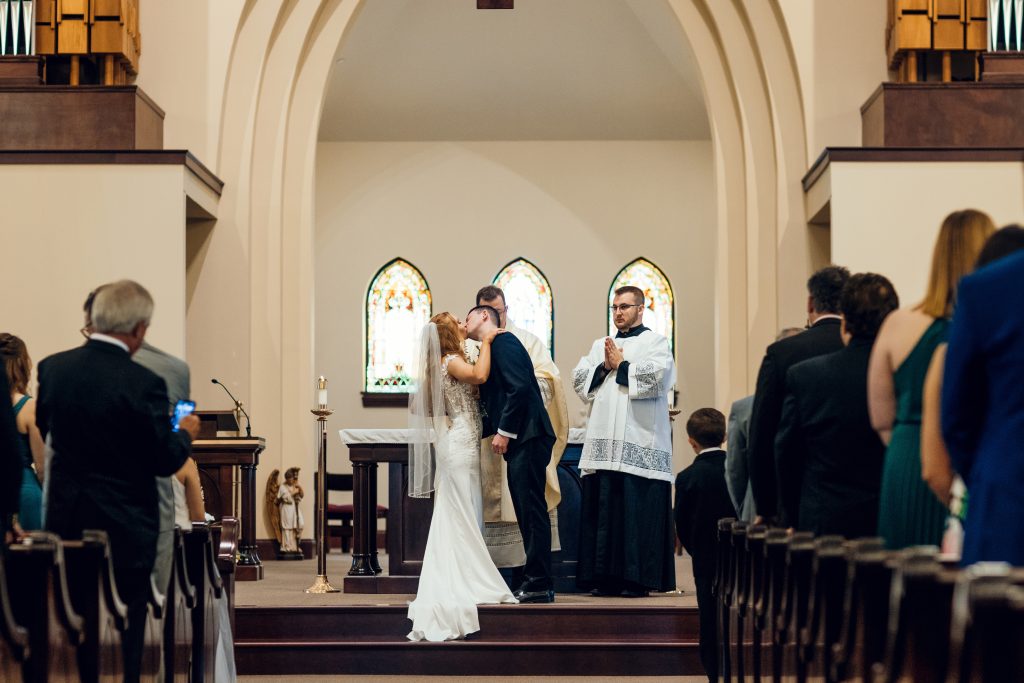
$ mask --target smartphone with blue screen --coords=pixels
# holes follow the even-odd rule
[[[196,403],[193,401],[178,400],[175,406],[172,421],[172,428],[175,432],[179,431],[181,419],[195,411]]]

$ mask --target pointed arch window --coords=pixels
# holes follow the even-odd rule
[[[416,341],[422,327],[428,323],[432,313],[432,298],[426,279],[416,267],[404,259],[396,258],[382,267],[372,279],[366,295],[366,331],[364,394],[407,394],[410,389]]]
[[[554,333],[553,300],[550,284],[544,275],[535,265],[525,258],[517,258],[504,266],[493,279],[492,283],[503,290],[508,312],[508,318],[512,323],[533,333],[546,344],[553,358],[554,342]]]
[[[644,292],[646,309],[644,313],[643,324],[668,339],[674,356],[674,341],[675,322],[674,315],[674,296],[672,288],[666,276],[655,264],[644,258],[637,258],[622,268],[612,281],[608,296],[608,305],[613,301],[615,290],[623,286],[636,286]],[[616,330],[610,310],[608,316],[608,329],[611,336],[615,336]]]

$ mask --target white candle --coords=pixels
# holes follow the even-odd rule
[[[320,406],[327,406],[327,389],[318,389],[318,402]]]

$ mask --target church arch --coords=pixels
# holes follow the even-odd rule
[[[263,415],[262,431],[274,448],[265,455],[271,464],[284,453],[314,453],[313,436],[308,427],[308,388],[314,373],[314,197],[318,126],[328,80],[338,49],[365,0],[244,0],[240,6],[223,89],[216,172],[227,182],[207,257],[207,267],[237,269],[239,252],[247,255],[236,289],[225,293],[198,283],[189,322],[214,331],[225,311],[242,301],[250,324],[231,333],[232,358],[253,407]],[[809,263],[800,175],[808,163],[799,78],[779,0],[751,0],[742,3],[711,0],[665,0],[677,18],[698,62],[712,133],[716,180],[717,228],[715,296],[715,395],[719,406],[750,391],[762,351],[778,327],[780,305],[800,299]],[[204,356],[194,371],[216,373],[224,359]]]

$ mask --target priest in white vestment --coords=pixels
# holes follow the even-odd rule
[[[502,289],[494,285],[484,287],[477,293],[476,304],[492,306],[499,314],[501,327],[516,336],[529,353],[544,403],[556,435],[556,440],[546,472],[546,486],[545,495],[551,524],[553,552],[560,549],[556,508],[561,499],[557,475],[557,467],[566,446],[568,434],[568,420],[566,400],[559,372],[546,345],[533,333],[517,326],[508,319],[507,306]],[[508,569],[524,567],[526,560],[525,551],[507,482],[507,464],[502,457],[493,453],[490,439],[484,439],[481,446],[481,480],[485,526],[484,537],[489,552],[497,568]]]
[[[580,465],[583,485],[577,586],[596,595],[644,596],[650,591],[675,590],[673,517],[672,512],[672,439],[669,414],[668,395],[675,383],[675,367],[668,339],[642,325],[645,297],[639,288],[629,286],[616,289],[612,307],[617,336],[599,338],[573,371],[573,386],[580,398],[591,405]]]

